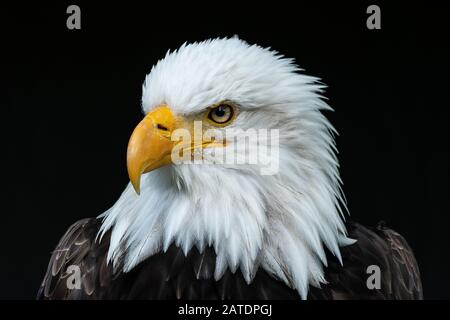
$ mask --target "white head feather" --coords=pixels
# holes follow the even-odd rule
[[[334,129],[320,111],[332,109],[320,98],[323,87],[316,78],[302,74],[294,62],[271,50],[248,44],[238,38],[209,40],[201,43],[185,44],[175,52],[168,52],[165,58],[157,63],[144,81],[142,103],[144,113],[161,104],[168,104],[175,113],[187,115],[201,111],[221,101],[230,100],[239,106],[240,113],[228,130],[256,128],[279,129],[279,173],[274,175],[261,175],[254,165],[172,165],[161,168],[142,176],[141,195],[137,195],[129,184],[115,205],[105,213],[101,233],[112,230],[108,259],[115,264],[122,260],[125,273],[143,260],[175,243],[187,253],[194,245],[201,251],[207,246],[213,246],[217,255],[215,277],[219,280],[228,267],[233,272],[239,269],[249,283],[259,267],[298,291],[302,298],[306,298],[309,285],[318,286],[325,281],[323,267],[327,263],[323,245],[340,259],[340,246],[352,243],[347,237],[340,206],[343,202],[333,136]]]

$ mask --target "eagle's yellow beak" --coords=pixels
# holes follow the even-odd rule
[[[142,174],[171,163],[171,154],[173,146],[171,139],[171,134],[175,127],[176,119],[168,106],[161,106],[148,113],[142,121],[135,128],[130,138],[127,151],[127,167],[130,180],[136,192],[140,194],[140,178]]]

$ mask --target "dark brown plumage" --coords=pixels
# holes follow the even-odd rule
[[[195,249],[191,250],[186,257],[182,250],[172,245],[167,252],[154,255],[138,265],[130,273],[114,272],[111,266],[106,264],[110,233],[106,234],[100,243],[96,239],[101,221],[93,218],[81,220],[70,227],[52,254],[49,265],[38,294],[38,299],[300,299],[298,293],[260,268],[251,284],[247,285],[239,270],[234,275],[228,270],[217,283],[213,278],[215,263],[214,249],[208,248],[201,254]],[[325,270],[325,278],[329,282],[320,288],[310,287],[308,299],[422,299],[422,288],[418,266],[411,249],[402,236],[390,229],[380,226],[375,229],[370,229],[356,223],[348,222],[347,226],[350,237],[358,240],[355,244],[341,248],[343,267],[332,254],[328,254],[328,266]],[[378,265],[381,270],[381,289],[369,290],[365,284],[369,275],[366,272],[368,265]],[[68,289],[67,284],[68,273],[67,268],[71,265],[78,265],[81,271],[81,289]]]

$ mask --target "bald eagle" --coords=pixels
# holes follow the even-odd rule
[[[349,219],[341,186],[334,138],[335,130],[321,111],[331,109],[322,97],[324,86],[316,77],[305,75],[295,62],[268,48],[251,45],[235,37],[182,45],[178,50],[170,52],[152,68],[143,85],[142,106],[145,116],[132,133],[127,150],[127,166],[130,182],[116,203],[100,216],[79,221],[71,226],[52,253],[48,268],[38,293],[38,299],[422,299],[422,290],[419,270],[412,251],[402,236],[381,224],[371,229]],[[79,271],[79,286],[68,286],[74,265]],[[370,285],[371,268],[378,269],[378,285]],[[257,161],[248,161],[246,154],[258,153]],[[277,161],[272,172],[263,172],[272,161]],[[224,157],[233,161],[218,161]]]

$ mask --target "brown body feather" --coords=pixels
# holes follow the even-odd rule
[[[219,281],[214,281],[215,254],[213,248],[208,248],[201,254],[194,248],[185,256],[182,250],[172,245],[166,252],[157,254],[144,261],[128,273],[114,272],[112,266],[106,264],[110,233],[105,234],[101,242],[97,241],[97,235],[101,222],[98,218],[80,220],[70,227],[52,254],[48,268],[38,293],[38,299],[300,299],[298,293],[282,282],[277,280],[260,268],[251,284],[247,284],[239,271],[233,274],[228,270]],[[419,269],[411,249],[403,237],[391,229],[380,226],[375,229],[370,229],[356,223],[349,222],[347,226],[350,238],[358,240],[355,244],[341,248],[343,267],[332,254],[328,254],[328,265],[325,270],[325,277],[328,283],[319,288],[310,287],[308,299],[423,299]],[[368,276],[366,268],[370,265],[378,265],[381,271],[381,289],[369,289],[366,284]],[[74,265],[80,267],[81,287],[70,289],[67,284],[71,273],[69,267]]]

